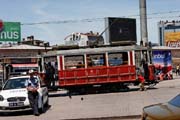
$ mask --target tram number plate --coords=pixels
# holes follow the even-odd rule
[[[14,103],[9,103],[9,106],[12,107],[17,107],[24,106],[24,103],[22,102],[12,102]]]

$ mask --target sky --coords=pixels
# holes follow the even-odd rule
[[[140,38],[140,33],[139,4],[139,0],[0,0],[0,19],[6,22],[21,22],[21,38],[26,38],[27,36],[34,35],[35,39],[47,41],[52,45],[60,45],[64,44],[64,38],[74,32],[78,32],[85,33],[92,31],[101,33],[105,28],[105,24],[104,17],[117,17],[134,18],[136,19],[137,35],[137,41],[139,44]],[[180,4],[180,0],[146,0],[147,10],[148,36],[148,40],[154,43],[158,43],[158,27],[157,25],[160,20],[168,21],[176,20],[180,20],[180,10],[179,6]],[[42,24],[37,24],[27,25],[30,23],[44,23]]]

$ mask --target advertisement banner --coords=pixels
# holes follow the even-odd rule
[[[21,31],[20,22],[4,22],[0,21],[0,42],[16,42],[21,41]]]
[[[157,51],[159,50],[151,52],[153,53],[153,60],[152,58],[153,63],[157,69],[161,69],[166,68],[166,72],[168,72],[172,70],[172,60],[171,51],[170,50],[162,51]]]
[[[173,31],[169,32],[171,31],[167,32],[169,31],[165,32],[165,45],[171,47],[180,47],[180,32],[171,32]]]

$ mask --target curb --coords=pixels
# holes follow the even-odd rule
[[[117,116],[109,117],[105,117],[91,118],[83,118],[69,119],[63,119],[66,120],[114,120],[127,119],[131,119],[138,118],[136,119],[141,118],[141,115],[131,115],[129,116]]]

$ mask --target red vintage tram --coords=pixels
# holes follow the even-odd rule
[[[66,50],[62,50],[50,51],[44,54],[42,58],[42,64],[51,63],[54,67],[56,71],[58,78],[58,87],[63,88],[70,90],[85,90],[91,87],[96,86],[102,86],[106,89],[116,88],[120,89],[121,88],[126,88],[131,83],[135,83],[133,84],[139,83],[137,73],[142,67],[141,63],[142,59],[148,62],[148,73],[146,71],[145,74],[146,76],[148,74],[148,78],[146,78],[146,83],[151,84],[156,83],[153,67],[151,63],[150,51],[145,47],[135,45],[133,46],[113,46],[93,48],[85,48]]]

